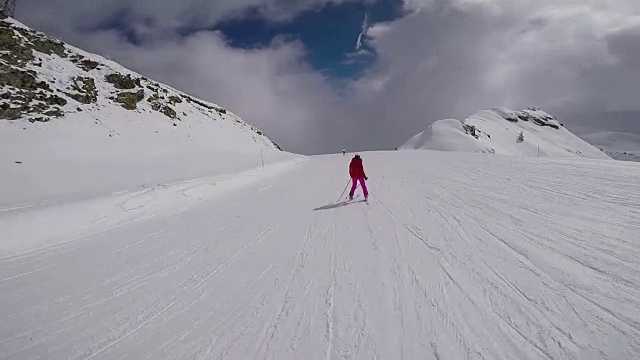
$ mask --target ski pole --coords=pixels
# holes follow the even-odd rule
[[[344,194],[345,193],[350,181],[348,180],[346,185],[338,200],[336,201],[340,201],[340,200]]]

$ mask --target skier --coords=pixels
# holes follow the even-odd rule
[[[342,149],[342,151],[343,157],[346,153],[346,149]]]
[[[352,185],[351,190],[349,194],[349,200],[352,200],[358,183],[359,182],[362,188],[365,199],[365,201],[368,200],[368,191],[366,185],[365,180],[369,180],[365,173],[361,157],[357,153],[352,159],[349,166],[349,173],[352,180]]]

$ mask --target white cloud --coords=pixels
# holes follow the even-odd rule
[[[322,150],[321,128],[320,122],[334,110],[334,93],[324,78],[308,66],[304,59],[304,49],[299,43],[276,40],[269,48],[258,50],[246,50],[230,48],[220,33],[200,32],[181,40],[158,42],[148,46],[123,45],[113,32],[97,34],[92,41],[109,52],[113,58],[150,77],[169,84],[198,97],[212,101],[228,108],[267,133],[274,140],[291,151],[306,152],[317,152]]]
[[[281,19],[330,0],[300,0],[292,2],[273,0],[167,1],[25,0],[21,6],[30,9],[26,22],[88,49],[107,55],[144,74],[229,108],[265,131],[289,150],[311,153],[351,149],[393,148],[437,119],[466,116],[481,108],[501,105],[511,107],[538,105],[554,111],[619,110],[638,108],[637,95],[640,91],[640,5],[634,0],[405,0],[406,6],[415,13],[397,21],[369,26],[366,31],[367,49],[374,49],[378,56],[376,63],[364,76],[350,84],[347,90],[338,94],[324,77],[305,62],[302,44],[277,40],[269,47],[257,50],[231,49],[218,33],[200,32],[183,39],[173,30],[186,25],[200,26],[239,12],[249,5],[257,6],[274,19]],[[142,46],[133,46],[113,32],[90,33],[77,30],[82,26],[91,27],[115,16],[119,12],[127,15],[125,19],[139,36],[147,40]]]
[[[248,8],[253,8],[272,20],[286,20],[302,11],[312,9],[328,3],[337,4],[354,0],[296,0],[292,1],[272,0],[190,0],[184,1],[166,0],[48,0],[21,0],[18,4],[18,18],[31,25],[61,35],[74,37],[74,40],[80,40],[82,36],[75,38],[77,27],[89,27],[115,19],[136,27],[143,22],[154,31],[168,31],[181,28],[198,29],[210,27],[221,19],[228,17],[238,17]]]
[[[367,32],[369,27],[368,20],[368,16],[365,14],[363,22],[361,31],[357,38],[355,49],[358,51],[362,49],[364,45],[364,42],[367,36]]]
[[[370,137],[380,141],[375,145],[390,147],[424,128],[432,121],[447,117],[465,117],[478,109],[500,105],[514,107],[537,105],[558,111],[576,110],[597,105],[599,110],[618,110],[638,107],[636,94],[640,93],[640,83],[637,60],[640,56],[640,34],[636,26],[640,13],[640,5],[633,1],[581,1],[511,0],[414,0],[406,3],[416,11],[411,15],[389,24],[375,26],[369,31],[370,45],[378,51],[379,59],[374,68],[354,85],[358,101],[353,116],[370,129]]]

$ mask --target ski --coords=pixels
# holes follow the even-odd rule
[[[356,195],[351,199],[349,199],[349,197],[346,198],[345,203],[363,202],[367,204],[368,206],[369,202],[369,199],[367,198],[361,199],[361,195]]]
[[[348,202],[352,202],[356,200],[361,196],[359,195],[355,195],[354,197],[350,199],[347,195],[346,201]]]

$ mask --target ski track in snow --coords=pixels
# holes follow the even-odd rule
[[[363,154],[372,196],[368,204],[355,202],[331,207],[344,182],[348,158],[340,155],[315,157],[287,171],[284,176],[269,176],[215,199],[205,200],[179,212],[164,212],[129,224],[17,256],[0,257],[0,359],[375,359],[640,359],[640,167],[629,163],[559,159],[525,159],[479,155],[409,151]],[[145,206],[145,197],[121,202],[121,211]],[[20,209],[26,217],[30,209]]]

